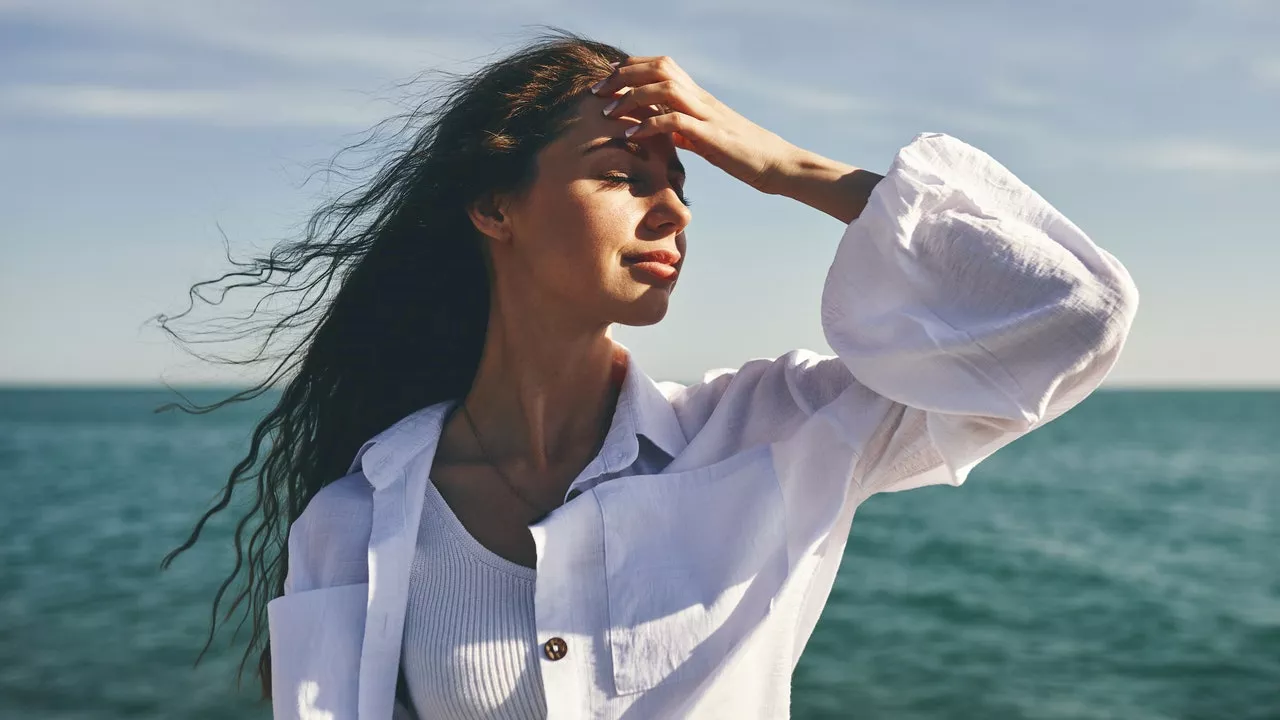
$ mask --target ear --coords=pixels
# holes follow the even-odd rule
[[[487,193],[467,207],[467,213],[473,224],[480,233],[492,240],[503,242],[508,242],[511,236],[510,217],[506,211],[506,205],[505,198],[491,193]]]

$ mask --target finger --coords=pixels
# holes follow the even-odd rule
[[[649,57],[631,57],[624,61],[607,77],[603,79],[591,88],[592,93],[607,97],[625,85],[635,87],[665,79],[683,80],[692,85],[692,79],[672,60],[666,56],[653,56]]]
[[[615,67],[615,72],[619,71],[623,68],[633,68],[642,65],[652,65],[657,63],[661,60],[662,56],[629,56]]]
[[[682,112],[702,120],[708,119],[707,108],[690,93],[685,92],[683,86],[676,81],[666,80],[635,88],[630,92],[616,99],[604,114],[608,117],[617,117],[627,114],[633,109],[648,105],[666,106],[672,111]]]
[[[672,112],[657,115],[647,118],[629,128],[627,137],[633,141],[665,133],[677,133],[687,146],[683,149],[692,150],[692,143],[702,136],[707,126],[706,122],[683,113]],[[676,140],[675,134],[672,141]]]
[[[629,117],[640,120],[670,111],[670,109],[664,106],[651,104],[634,108],[621,117]]]
[[[631,56],[617,66],[617,72],[627,68],[626,72],[635,73],[638,68],[666,68],[672,75],[684,73],[675,61],[669,56]]]

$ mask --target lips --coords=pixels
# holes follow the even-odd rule
[[[624,264],[649,263],[658,263],[671,266],[673,267],[678,264],[681,258],[681,254],[675,251],[669,250],[654,250],[645,252],[627,255],[623,257]]]

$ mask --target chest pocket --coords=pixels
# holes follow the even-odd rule
[[[616,693],[620,695],[644,691],[664,682],[695,682],[710,675],[748,635],[761,630],[787,573],[784,509],[768,445],[706,467],[674,474],[634,476],[603,483],[595,489],[603,517],[605,558],[610,626],[608,634]]]

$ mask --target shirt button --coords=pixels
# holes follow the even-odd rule
[[[551,637],[544,645],[544,651],[549,660],[556,661],[563,658],[567,653],[567,645],[566,641],[559,637]]]

